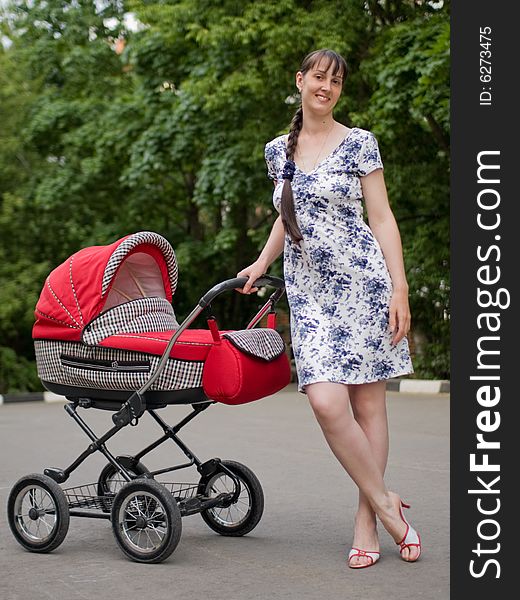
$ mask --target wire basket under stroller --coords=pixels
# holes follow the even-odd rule
[[[167,240],[154,232],[142,232],[127,236],[110,245],[86,248],[71,256],[48,276],[36,308],[36,321],[33,332],[39,377],[46,388],[69,399],[64,408],[90,439],[89,447],[65,469],[51,467],[21,478],[12,488],[8,502],[8,520],[14,536],[21,545],[32,552],[50,552],[62,543],[68,531],[70,516],[110,519],[116,540],[126,556],[139,562],[159,562],[166,559],[179,543],[183,516],[199,513],[209,526],[220,535],[245,535],[257,525],[263,513],[263,491],[253,472],[241,463],[214,458],[202,462],[179,438],[178,431],[214,402],[240,405],[272,394],[289,384],[290,368],[283,340],[275,329],[274,306],[284,292],[283,280],[266,275],[255,282],[255,287],[269,285],[277,289],[242,331],[220,331],[214,317],[208,317],[208,329],[188,329],[194,321],[220,293],[244,286],[246,278],[232,278],[211,288],[181,324],[177,322],[171,303],[177,283],[177,265],[173,250]],[[136,454],[114,456],[105,444],[124,427],[137,424],[146,412],[160,425],[164,435]],[[78,466],[94,452],[100,452],[109,460],[96,482],[65,489],[61,486]],[[189,460],[184,463],[152,471],[145,466],[143,458],[168,439],[176,443]],[[78,412],[89,407],[112,411],[113,428],[98,437]],[[195,465],[199,475],[198,483],[158,483],[157,476]],[[156,411],[172,404],[192,404],[192,412],[173,427],[166,423]],[[254,328],[266,314],[269,322],[267,328]]]

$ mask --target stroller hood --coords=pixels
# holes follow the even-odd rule
[[[84,328],[103,311],[133,300],[150,297],[163,298],[171,303],[177,283],[178,271],[174,251],[166,239],[154,232],[139,232],[125,237],[107,246],[94,246],[80,250],[51,272],[47,278],[35,310],[36,322],[33,329],[33,339],[55,339],[75,341],[81,340]]]

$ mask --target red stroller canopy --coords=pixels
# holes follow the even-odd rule
[[[33,329],[33,338],[79,341],[86,326],[103,311],[128,301],[152,296],[166,298],[170,303],[177,284],[178,271],[174,251],[166,238],[152,232],[139,232],[125,237],[107,246],[94,246],[80,250],[51,272],[46,281],[35,310],[36,322]]]

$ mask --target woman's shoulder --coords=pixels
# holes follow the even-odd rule
[[[357,172],[359,176],[364,176],[374,170],[379,168],[384,169],[379,147],[378,141],[374,133],[370,130],[356,127],[350,134],[353,138],[351,144],[347,144],[354,153],[357,164]]]
[[[287,135],[280,135],[270,141],[266,143],[264,153],[266,161],[270,162],[275,163],[281,160],[285,157],[286,149],[286,143]]]
[[[371,138],[375,138],[375,137],[374,133],[370,130],[358,127],[353,126],[350,131],[349,135],[355,136],[359,139],[364,141]]]
[[[265,146],[266,150],[269,149],[285,148],[286,144],[287,136],[287,134],[282,134],[267,142]]]

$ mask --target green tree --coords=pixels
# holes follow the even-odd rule
[[[388,167],[386,177],[389,193],[402,234],[413,319],[412,330],[416,343],[415,367],[420,376],[449,378],[449,290],[449,52],[450,31],[446,11],[422,15],[383,28],[359,69],[372,92],[364,110],[355,115],[356,120],[372,124],[372,129],[380,138]]]
[[[275,218],[271,203],[272,186],[265,176],[263,152],[265,142],[286,130],[294,111],[294,74],[304,54],[318,47],[333,47],[347,57],[350,71],[336,117],[345,124],[369,128],[377,134],[383,153],[390,196],[402,231],[411,292],[412,311],[421,351],[418,364],[421,374],[447,377],[449,290],[447,268],[449,141],[448,108],[449,90],[449,5],[419,1],[307,1],[299,0],[211,1],[203,0],[71,2],[14,0],[5,8],[1,30],[13,43],[0,54],[0,94],[3,128],[0,133],[0,327],[1,345],[30,360],[32,311],[47,272],[80,247],[110,242],[132,231],[151,229],[170,239],[180,262],[180,283],[175,304],[177,314],[185,315],[209,285],[231,276],[255,258]],[[219,303],[218,311],[225,326],[240,327],[258,300],[233,294]],[[133,11],[141,27],[129,31],[123,17],[127,11]],[[280,275],[280,261],[271,270]]]

